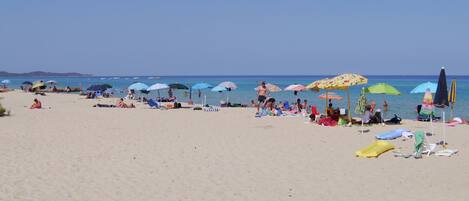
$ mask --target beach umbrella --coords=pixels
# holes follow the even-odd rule
[[[421,114],[426,115],[430,115],[430,117],[432,117],[434,113],[434,103],[432,95],[431,90],[427,90],[424,95],[422,102],[422,107],[420,113]]]
[[[228,89],[224,87],[218,86],[215,87],[210,90],[213,92],[221,92],[229,90]]]
[[[205,89],[212,88],[212,85],[211,85],[207,83],[198,83],[194,85],[190,88],[193,90],[198,90],[199,94],[199,98],[201,98],[201,90]],[[203,105],[205,105],[205,101],[206,102],[205,100],[202,104]]]
[[[355,113],[358,114],[364,114],[365,112],[367,102],[365,94],[365,88],[362,88],[357,104],[355,109]]]
[[[168,85],[171,89],[177,89],[186,90],[190,88],[185,85],[178,83],[173,83]]]
[[[377,94],[394,95],[400,95],[400,92],[394,87],[388,84],[384,83],[380,83],[376,84],[366,88],[365,91],[366,93]]]
[[[161,83],[157,83],[151,86],[146,89],[147,91],[151,91],[156,90],[158,93],[158,97],[160,97],[160,90],[165,89],[169,89],[169,86],[167,84]]]
[[[10,83],[10,80],[4,80],[1,82],[4,86],[5,89],[6,87],[6,85]]]
[[[448,95],[448,91],[446,77],[445,69],[446,68],[442,67],[440,72],[437,89],[435,93],[434,102],[435,106],[440,108],[444,108],[449,106]]]
[[[454,105],[456,102],[456,80],[452,80],[450,91],[448,98],[448,100],[451,104],[451,118],[453,118],[454,106]]]
[[[149,87],[145,84],[140,82],[138,82],[131,84],[128,88],[128,90],[132,90],[139,91],[145,90]]]
[[[287,86],[284,90],[287,91],[302,91],[306,90],[306,87],[300,84],[295,84]]]
[[[376,84],[366,88],[365,91],[367,93],[373,94],[392,95],[400,95],[400,92],[394,87],[388,84],[384,83],[380,83]],[[384,117],[386,117],[386,112],[388,111],[384,111]],[[386,102],[386,98],[384,98],[385,100]]]
[[[434,101],[433,102],[436,107],[441,108],[445,108],[449,106],[447,85],[445,69],[443,66],[440,71],[437,89],[435,93]],[[446,150],[446,129],[445,131],[446,126],[442,123],[443,131],[443,140],[444,144],[443,145]],[[442,121],[445,122],[445,113],[443,109],[442,112]]]
[[[41,80],[33,82],[32,89],[45,89],[46,87],[45,83]]]
[[[297,95],[299,91],[303,91],[306,90],[306,87],[300,84],[295,84],[287,86],[284,90],[287,91],[294,91],[294,95]]]
[[[413,89],[410,93],[424,93],[428,90],[426,89],[430,89],[431,94],[432,93],[435,93],[437,89],[437,84],[435,83],[430,82],[426,82],[421,84],[420,84]]]
[[[198,83],[194,85],[191,87],[193,90],[201,90],[209,88],[213,88],[211,87],[213,86],[207,83]]]
[[[225,81],[217,85],[218,86],[223,87],[227,89],[229,91],[237,89],[237,85],[233,82],[229,81]]]
[[[46,84],[53,85],[57,84],[58,82],[54,80],[50,80],[46,82]]]
[[[321,99],[323,99],[330,100],[328,99],[335,100],[342,100],[343,98],[343,97],[333,92],[326,92],[326,93],[319,95],[320,100]]]
[[[311,89],[320,90],[320,89],[325,90],[345,90],[347,93],[347,106],[348,116],[349,122],[351,122],[350,101],[350,97],[349,88],[356,85],[360,85],[367,84],[369,80],[365,77],[357,74],[350,73],[346,73],[348,74],[342,74],[330,79],[328,78],[322,79],[314,82],[307,86],[307,88]]]
[[[146,89],[147,91],[160,90],[164,89],[168,89],[170,88],[167,84],[161,83],[157,83],[153,85],[152,85]]]
[[[33,83],[29,81],[26,81],[21,84],[23,85],[31,85],[32,87]]]
[[[267,82],[266,87],[269,92],[277,92],[281,91],[281,88],[273,84],[269,83],[268,84]],[[261,86],[259,86],[254,89],[257,91],[259,90]]]

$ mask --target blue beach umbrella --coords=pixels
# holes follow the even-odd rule
[[[205,89],[210,88],[213,86],[207,83],[198,83],[194,85],[191,87],[193,90],[201,90]]]
[[[199,94],[199,98],[201,98],[201,90],[205,89],[212,88],[212,85],[211,85],[207,83],[198,83],[194,85],[190,88],[193,90],[198,90]]]
[[[429,89],[431,93],[435,93],[437,89],[437,86],[439,86],[435,83],[430,82],[426,82],[424,83],[423,83],[414,88],[410,93],[424,93]]]
[[[129,86],[128,89],[129,90],[142,91],[147,89],[148,88],[149,88],[146,84],[139,82],[135,83],[134,83]]]
[[[210,90],[213,92],[220,92],[227,91],[227,88],[219,86],[217,86],[213,88]]]

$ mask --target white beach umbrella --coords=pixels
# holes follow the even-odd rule
[[[169,85],[162,83],[157,83],[153,85],[152,85],[146,89],[148,90],[146,91],[151,91],[156,90],[158,93],[158,97],[160,97],[160,91],[158,90],[167,89],[171,88],[169,86]]]
[[[9,84],[11,81],[7,79],[5,80],[4,80],[0,83],[5,84]]]
[[[50,80],[46,82],[46,84],[53,85],[57,84],[58,82],[54,80]]]
[[[229,90],[233,90],[237,89],[237,85],[233,82],[229,81],[226,81],[221,83],[217,86],[223,87]]]

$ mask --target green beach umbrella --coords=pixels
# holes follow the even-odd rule
[[[384,83],[379,83],[377,84],[376,84],[366,88],[365,91],[365,92],[373,94],[377,94],[394,95],[400,95],[400,92],[394,87],[388,84]]]

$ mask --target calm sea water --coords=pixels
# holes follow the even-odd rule
[[[230,81],[234,82],[238,85],[238,89],[230,92],[225,92],[221,93],[208,90],[204,90],[202,97],[205,95],[209,104],[219,104],[221,100],[226,100],[227,94],[231,103],[242,103],[246,104],[257,97],[254,88],[258,85],[260,81],[264,81],[275,84],[283,88],[291,84],[301,84],[306,85],[316,80],[323,78],[327,76],[173,76],[151,77],[142,76],[136,77],[130,77],[37,77],[33,78],[29,77],[14,77],[4,78],[0,77],[0,80],[9,79],[11,82],[10,87],[19,88],[22,82],[26,81],[45,80],[55,80],[59,82],[58,87],[73,86],[82,86],[86,88],[92,84],[96,84],[105,83],[110,84],[119,91],[124,91],[131,84],[135,82],[142,82],[150,86],[156,83],[179,83],[189,85],[201,82],[206,82],[215,86],[221,82],[226,81]],[[422,100],[424,94],[410,94],[410,91],[419,84],[428,81],[437,82],[438,76],[367,76],[369,80],[368,86],[377,83],[384,82],[394,86],[401,92],[401,96],[388,96],[367,94],[368,101],[374,100],[381,106],[384,100],[388,102],[390,111],[386,114],[389,118],[394,112],[404,118],[411,119],[415,119],[415,108]],[[448,88],[452,79],[456,79],[458,83],[457,88],[457,102],[455,106],[455,116],[469,118],[469,76],[448,76]],[[317,105],[318,109],[324,110],[325,106],[325,101],[317,97],[324,92],[317,93],[309,91],[307,92],[301,92],[295,97],[292,92],[286,91],[276,93],[271,94],[278,100],[294,102],[297,98],[303,99],[307,99],[310,104]],[[352,110],[354,109],[360,92],[361,86],[351,88],[351,94]],[[342,95],[345,99],[334,102],[335,106],[346,107],[347,103],[346,98],[346,93],[342,91],[335,91],[337,94]],[[184,101],[189,100],[188,93],[178,89],[175,93],[179,100]],[[201,101],[198,97],[196,92],[193,92],[193,100],[197,103]],[[156,97],[158,93],[154,91],[147,95],[147,97]],[[164,90],[160,91],[162,96],[167,96],[167,91]],[[447,117],[449,117],[449,110],[446,110]],[[123,97],[124,93],[118,95]]]

